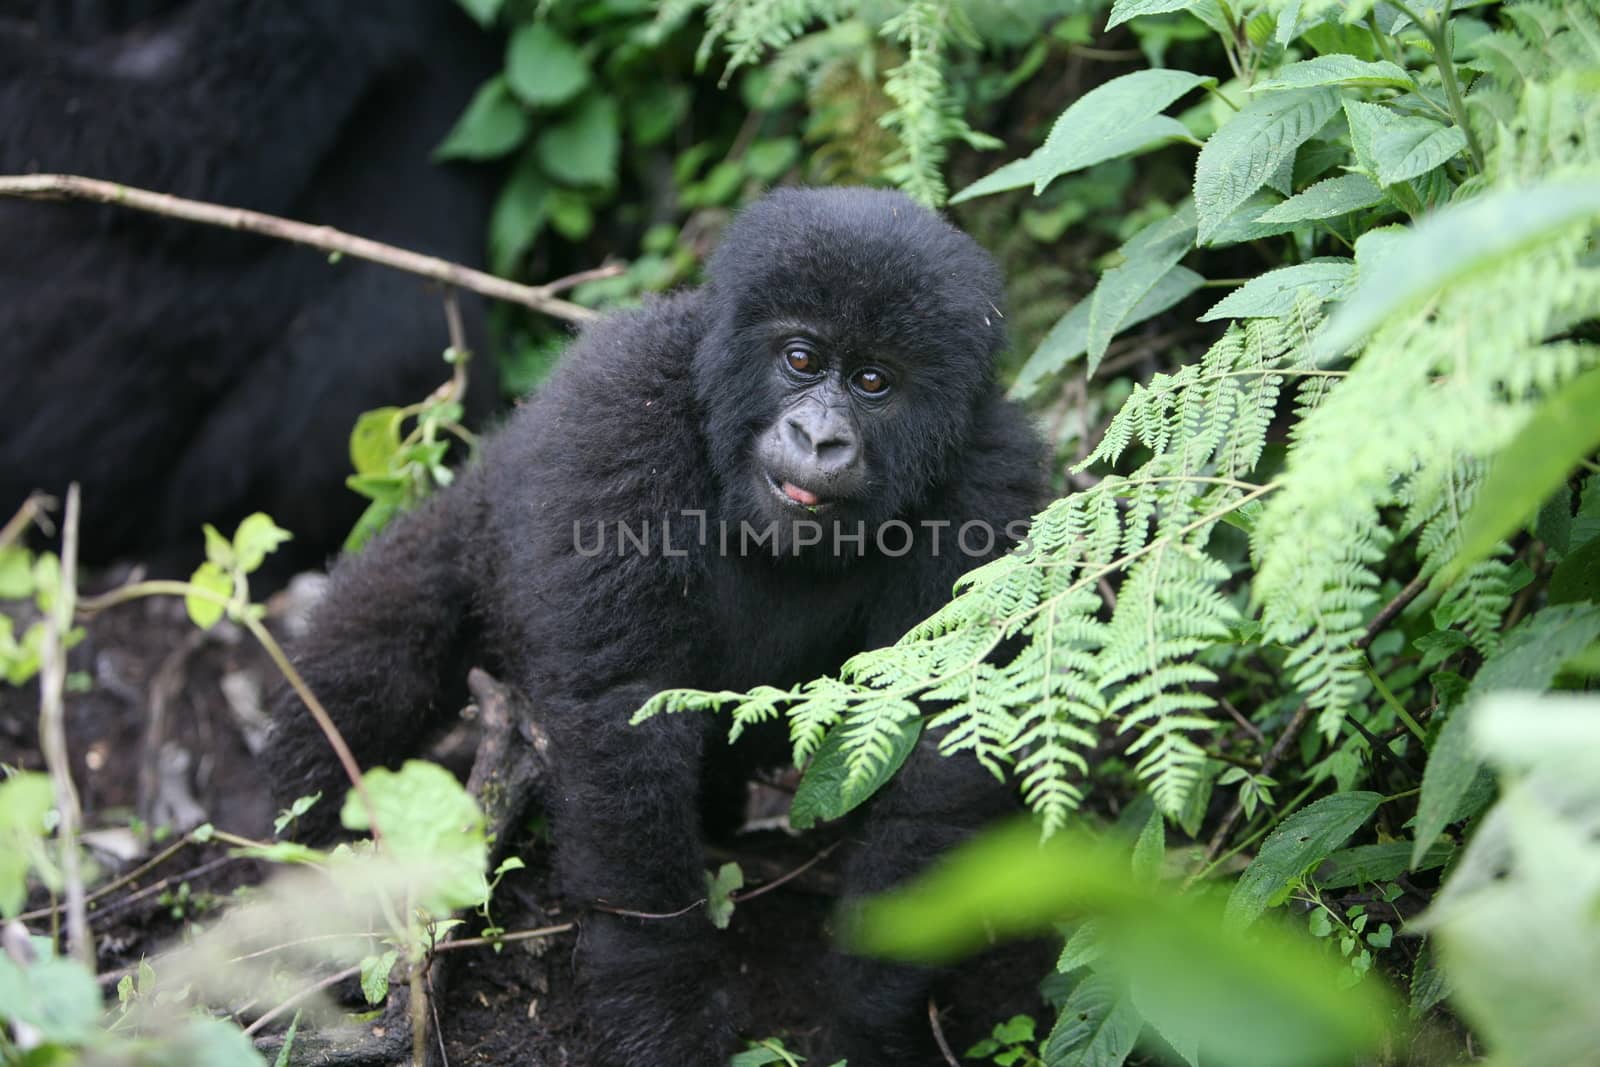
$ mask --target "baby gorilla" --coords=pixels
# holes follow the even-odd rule
[[[555,781],[549,816],[560,885],[570,899],[639,912],[676,913],[704,895],[701,808],[732,758],[760,759],[725,745],[725,725],[710,716],[662,715],[632,727],[630,717],[654,692],[671,687],[729,690],[791,685],[834,670],[854,652],[891,643],[946,600],[958,575],[1005,550],[1043,500],[1043,449],[1022,413],[999,396],[991,366],[1003,340],[998,268],[971,239],[899,193],[858,189],[788,189],[773,193],[738,216],[710,263],[708,284],[590,325],[547,384],[490,442],[462,478],[340,566],[295,659],[365,767],[401,759],[458,706],[465,666],[481,662],[525,690],[550,734]],[[640,920],[597,911],[585,920],[578,961],[598,1047],[587,1063],[636,1067],[713,1067],[732,1049],[734,1020],[718,990],[714,936],[699,908],[675,919]],[[1008,791],[968,758],[940,758],[926,741],[860,820],[846,874],[849,894],[878,892],[901,880],[1009,804]],[[927,971],[838,956],[832,1053],[856,1067],[927,1062]],[[282,798],[345,789],[339,768],[303,709],[284,701],[269,759]]]

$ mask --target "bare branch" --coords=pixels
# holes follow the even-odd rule
[[[596,318],[595,311],[553,296],[553,286],[527,286],[439,258],[414,252],[346,233],[329,226],[306,224],[251,210],[223,206],[81,176],[56,174],[0,175],[0,196],[34,199],[71,199],[113,204],[140,211],[226,229],[252,233],[376,263],[529,308],[540,313],[579,323]]]

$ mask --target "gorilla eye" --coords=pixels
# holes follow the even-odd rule
[[[858,391],[870,396],[878,396],[884,394],[889,388],[889,379],[885,373],[875,369],[869,368],[859,371],[852,379],[852,383]]]
[[[811,375],[817,373],[820,369],[820,360],[808,349],[798,345],[789,345],[784,352],[784,359],[788,367],[794,372],[804,375]]]

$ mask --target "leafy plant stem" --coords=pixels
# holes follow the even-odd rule
[[[1437,18],[1424,19],[1403,0],[1392,0],[1394,6],[1413,22],[1429,40],[1441,78],[1441,82],[1453,120],[1466,137],[1468,149],[1476,172],[1483,173],[1486,164],[1484,153],[1470,122],[1454,65],[1451,42],[1453,36],[1449,19],[1449,3],[1445,4]]]
[[[77,482],[68,487],[64,520],[59,582],[50,606],[41,658],[40,681],[40,742],[53,786],[58,817],[57,835],[60,851],[60,864],[65,893],[67,946],[72,956],[92,972],[96,955],[88,933],[86,894],[79,861],[78,836],[81,819],[78,794],[72,778],[65,731],[64,690],[67,667],[66,650],[74,612],[80,495]]]
[[[188,582],[172,580],[153,580],[128,584],[97,597],[84,599],[78,607],[81,614],[91,616],[113,606],[148,596],[194,597],[223,605],[229,609],[231,616],[256,638],[311,714],[335,753],[368,813],[373,841],[381,846],[382,837],[375,810],[366,790],[359,765],[331,717],[290,661],[281,646],[261,622],[245,612],[235,610],[238,606],[230,599]]]
[[[1363,657],[1363,668],[1367,676],[1380,696],[1417,740],[1426,745],[1425,731],[1401,704],[1374,668],[1369,658]]]

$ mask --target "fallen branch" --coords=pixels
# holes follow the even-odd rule
[[[349,234],[329,226],[303,223],[255,211],[198,201],[87,177],[60,174],[0,175],[0,195],[28,199],[67,199],[104,203],[220,228],[257,234],[387,266],[492,298],[522,305],[538,312],[573,322],[585,322],[597,316],[592,310],[554,296],[557,285],[527,286],[442,259]]]

